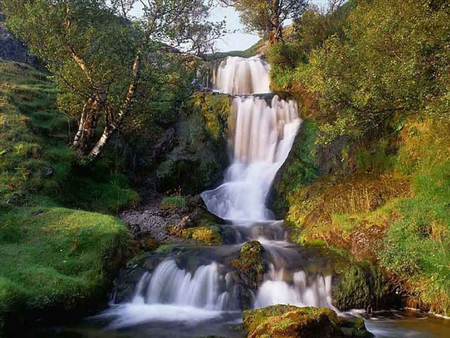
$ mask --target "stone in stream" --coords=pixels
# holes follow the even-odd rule
[[[248,338],[331,338],[348,337],[369,338],[374,337],[365,327],[364,320],[360,318],[350,319],[339,317],[333,310],[326,308],[302,307],[302,308],[286,305],[276,305],[260,309],[243,311],[243,326]]]
[[[263,246],[257,241],[251,241],[243,245],[240,251],[240,255],[232,261],[232,265],[238,270],[239,276],[242,282],[246,285],[252,289],[257,290],[262,283],[264,279],[264,275],[266,271],[267,265],[264,258],[265,254],[265,250]]]

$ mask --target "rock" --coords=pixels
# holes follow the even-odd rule
[[[305,307],[301,308],[287,305],[278,305],[260,309],[243,311],[243,326],[248,335],[247,338],[256,338],[260,337],[269,338],[328,338],[351,337],[370,338],[374,336],[366,330],[363,319],[359,319],[349,320],[338,316],[333,310],[326,308]]]
[[[34,56],[30,55],[28,48],[19,40],[14,37],[6,28],[4,23],[6,19],[4,14],[0,13],[0,59],[26,63],[38,69],[39,70],[44,71],[45,69],[41,61]]]
[[[177,195],[174,197],[161,199],[161,196],[154,196],[145,206],[138,210],[129,211],[122,213],[120,217],[129,227],[135,239],[139,240],[150,237],[161,243],[165,243],[195,241],[207,244],[220,244],[223,242],[221,234],[221,224],[227,223],[218,217],[209,213],[200,196],[185,196]]]
[[[266,271],[267,266],[265,260],[265,251],[263,246],[257,241],[251,241],[243,245],[240,251],[240,256],[232,261],[232,265],[238,270],[240,281],[245,285],[256,291],[262,283],[264,278],[264,274]]]
[[[333,294],[333,305],[341,311],[347,311],[353,309],[364,309],[369,313],[373,310],[378,310],[384,308],[400,308],[402,303],[400,295],[396,295],[394,291],[396,288],[392,287],[387,276],[384,275],[382,270],[376,265],[360,263],[342,267],[334,281]]]

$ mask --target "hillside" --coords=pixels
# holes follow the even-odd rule
[[[44,74],[36,71],[27,65],[14,62],[0,61],[0,222],[1,226],[0,249],[2,260],[0,271],[0,324],[6,331],[25,319],[29,322],[46,312],[56,311],[54,315],[59,316],[61,311],[82,311],[91,306],[92,299],[101,302],[106,299],[109,284],[120,263],[121,255],[127,236],[127,231],[122,223],[110,215],[96,212],[114,212],[126,205],[135,204],[138,200],[137,194],[128,188],[126,181],[118,174],[110,173],[106,163],[97,164],[94,171],[98,176],[85,174],[76,166],[74,153],[66,145],[70,136],[71,120],[55,110],[56,91],[54,83]],[[81,211],[81,207],[94,212]]]
[[[448,60],[449,50],[444,41],[448,33],[445,8],[428,8],[412,4],[407,8],[398,2],[379,1],[375,4],[360,2],[352,9],[345,6],[329,13],[307,12],[297,28],[298,34],[290,37],[288,42],[274,45],[268,56],[272,66],[272,88],[278,90],[288,90],[298,98],[305,121],[297,141],[276,187],[279,197],[274,203],[280,215],[285,215],[297,242],[306,245],[330,248],[357,262],[381,267],[391,289],[402,296],[405,305],[448,315],[450,310],[450,270],[448,264],[450,218],[449,201],[450,146],[448,114]],[[362,295],[366,287],[372,288],[361,277],[361,272],[352,269],[342,272],[343,283],[359,287]],[[353,289],[354,298],[350,293],[342,309],[378,306],[378,299],[364,302]],[[379,30],[386,31],[398,25],[403,28],[384,39],[380,39]],[[421,19],[414,23],[409,19],[420,14]],[[318,34],[317,27],[327,28]]]

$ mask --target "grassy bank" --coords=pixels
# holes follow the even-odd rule
[[[348,255],[356,262],[371,262],[381,267],[398,293],[404,296],[407,305],[427,309],[446,315],[450,315],[450,267],[447,262],[450,251],[450,210],[447,205],[450,195],[450,139],[448,132],[450,125],[445,121],[426,118],[409,118],[393,141],[368,139],[362,142],[336,141],[328,146],[314,142],[318,122],[307,121],[285,167],[282,179],[275,184],[280,196],[275,204],[286,211],[286,219],[294,231],[295,240],[304,245],[324,246]]]
[[[450,218],[449,199],[450,141],[448,134],[449,48],[446,42],[450,32],[447,22],[447,7],[442,3],[420,3],[410,0],[378,0],[374,1],[354,1],[322,11],[311,6],[294,25],[293,33],[285,35],[285,41],[275,44],[267,54],[271,67],[272,89],[289,91],[299,100],[303,117],[307,120],[276,187],[279,195],[276,205],[284,211],[298,241],[307,245],[325,246],[342,253],[356,263],[378,265],[393,290],[404,297],[406,305],[428,309],[446,315],[450,315],[450,267],[448,263]],[[343,271],[346,284],[356,285],[371,269],[364,272]]]
[[[114,274],[120,266],[128,233],[124,225],[111,215],[125,207],[139,203],[139,196],[128,186],[127,179],[117,170],[111,170],[114,166],[111,159],[101,160],[90,169],[78,165],[74,154],[68,146],[74,131],[74,124],[70,117],[60,114],[56,108],[56,91],[54,83],[47,76],[24,64],[0,61],[0,251],[3,260],[0,269],[0,325],[6,331],[21,323],[29,324],[35,319],[61,315],[66,311],[82,312],[95,307],[95,301],[100,302],[106,299],[109,284]]]

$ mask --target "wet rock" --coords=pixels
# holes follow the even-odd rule
[[[241,280],[247,285],[256,290],[262,283],[264,278],[264,274],[266,271],[267,265],[265,261],[265,251],[263,246],[257,241],[251,241],[243,245],[240,251],[240,256],[232,261],[232,265],[238,269]]]
[[[287,305],[277,305],[261,309],[244,311],[243,316],[243,323],[244,329],[247,333],[249,338],[267,337],[276,338],[311,338],[315,337],[326,338],[353,337],[370,338],[374,336],[366,330],[363,320],[359,319],[353,320],[349,320],[339,317],[333,310],[326,308],[305,307],[301,308]]]
[[[227,223],[218,217],[209,213],[200,196],[186,196],[176,195],[171,197],[165,198],[158,196],[147,202],[145,206],[138,210],[128,211],[121,214],[120,218],[129,226],[134,238],[139,239],[150,237],[162,243],[168,243],[188,241],[196,241],[208,244],[222,244],[221,229],[221,224]]]
[[[229,274],[230,276],[239,287],[239,295],[240,307],[243,309],[250,309],[254,303],[256,291],[263,282],[265,273],[267,269],[266,254],[263,246],[257,241],[252,241],[243,245],[239,253],[239,256],[231,261],[231,264],[236,270]]]
[[[347,311],[353,309],[364,309],[370,313],[373,310],[379,310],[385,308],[397,308],[401,307],[402,301],[400,295],[395,294],[395,288],[390,285],[389,281],[378,266],[369,264],[353,264],[344,268],[335,278],[333,290],[333,305],[341,311]]]

